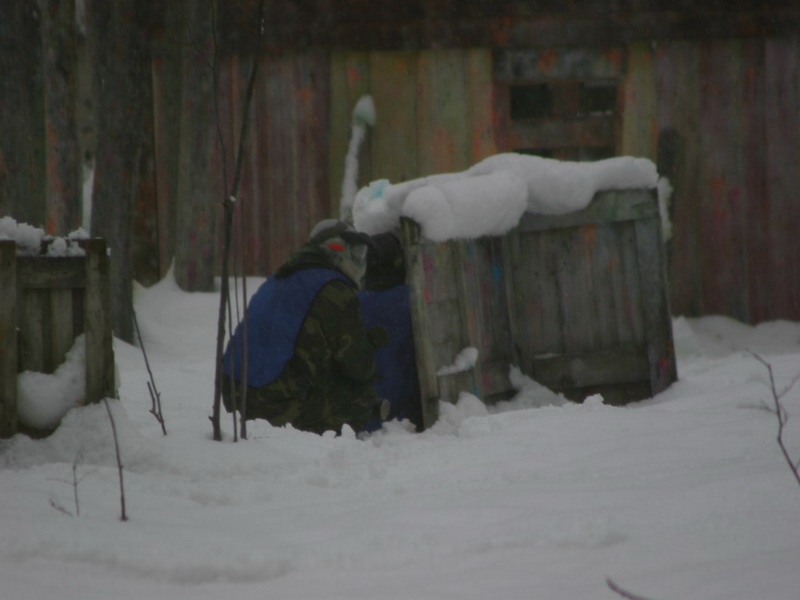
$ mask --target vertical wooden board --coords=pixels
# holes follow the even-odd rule
[[[481,322],[485,299],[481,294],[481,279],[482,273],[480,267],[476,240],[465,240],[458,242],[451,242],[457,259],[455,270],[457,282],[456,298],[460,300],[456,309],[462,315],[466,336],[470,345],[477,348],[481,357],[487,350],[484,344],[487,340],[484,335],[484,329]]]
[[[81,245],[86,252],[86,292],[84,298],[84,316],[86,352],[86,403],[99,402],[105,397],[116,397],[113,346],[111,324],[111,303],[109,273],[109,260],[106,254],[106,245],[103,239],[84,240]]]
[[[615,248],[617,240],[613,233],[613,223],[598,223],[593,230],[593,235],[584,237],[584,243],[591,245],[590,255],[591,259],[591,291],[590,300],[592,304],[593,320],[593,326],[596,334],[595,347],[596,351],[618,347],[618,337],[616,333],[616,311],[612,273],[615,266],[612,259],[615,254]]]
[[[461,49],[447,50],[428,50],[420,52],[419,59],[417,91],[418,167],[420,175],[461,171],[469,166],[469,100],[467,93],[464,53]]]
[[[420,228],[415,222],[405,219],[401,223],[401,237],[406,263],[406,281],[409,287],[409,297],[417,370],[422,408],[423,427],[430,427],[438,417],[438,382],[436,373],[434,348],[429,333],[431,326],[425,293],[425,284],[426,276],[420,249]]]
[[[645,335],[650,373],[651,394],[656,394],[665,389],[677,379],[677,369],[675,359],[671,326],[671,319],[666,291],[664,273],[663,248],[661,241],[659,220],[655,218],[640,219],[635,224],[636,246],[639,271],[640,289]]]
[[[46,371],[46,356],[44,344],[45,332],[45,325],[44,321],[47,296],[46,291],[37,289],[24,289],[20,292],[18,307],[18,319],[20,346],[20,362],[23,370],[42,372]]]
[[[695,42],[679,41],[660,43],[656,55],[659,143],[658,167],[660,174],[669,178],[674,190],[672,197],[673,249],[669,267],[672,305],[677,314],[694,315],[701,314],[702,281],[700,267],[703,255],[700,236],[702,191],[700,180],[703,156],[700,121],[700,45]]]
[[[766,148],[768,135],[765,126],[766,117],[765,108],[767,94],[765,88],[765,40],[752,40],[744,44],[743,57],[743,145],[746,153],[742,168],[742,222],[744,223],[745,245],[743,249],[743,259],[748,289],[741,291],[747,296],[748,321],[754,323],[765,320],[775,304],[774,293],[780,285],[776,286],[773,269],[770,264],[770,252],[763,249],[769,248],[771,234],[769,228],[771,202],[768,197],[766,181],[768,169]]]
[[[495,142],[493,124],[493,91],[492,58],[491,51],[485,48],[465,49],[466,59],[466,96],[468,100],[468,114],[466,122],[469,129],[469,150],[467,161],[470,165],[497,153],[497,146]]]
[[[583,353],[591,351],[595,345],[595,341],[590,283],[591,276],[586,253],[586,245],[583,240],[584,236],[591,235],[590,231],[593,226],[589,225],[573,229],[559,230],[560,238],[555,244],[554,251],[558,253],[556,276],[562,317],[560,322],[566,353]]]
[[[266,59],[263,82],[266,89],[265,98],[265,134],[267,142],[267,164],[263,167],[268,175],[264,197],[267,212],[270,216],[268,231],[270,262],[270,271],[277,269],[288,257],[294,248],[295,234],[293,230],[293,210],[292,205],[296,199],[296,189],[294,127],[296,116],[293,94],[292,63],[285,57],[275,57],[271,56]]]
[[[702,134],[700,140],[703,156],[701,175],[701,211],[698,232],[704,246],[701,262],[703,286],[702,305],[704,314],[725,314],[741,320],[747,320],[746,289],[745,253],[747,249],[743,205],[744,140],[743,131],[743,41],[712,41],[702,45],[701,68],[701,102]]]
[[[643,292],[641,286],[639,268],[637,257],[637,242],[635,230],[635,221],[619,223],[619,254],[621,283],[616,286],[617,324],[621,344],[625,347],[642,348],[645,344],[645,329],[641,296]]]
[[[769,206],[768,222],[770,269],[774,274],[774,286],[766,290],[774,303],[763,318],[800,320],[800,239],[797,234],[800,221],[800,202],[796,199],[800,188],[800,138],[797,134],[800,128],[800,40],[795,37],[790,39],[765,39],[764,76],[764,86],[766,93],[764,104],[765,131],[769,133],[765,140],[766,152],[766,201]]]
[[[521,312],[522,322],[516,326],[530,327],[531,357],[536,354],[563,353],[565,348],[561,327],[562,313],[557,275],[557,263],[559,256],[555,246],[559,236],[558,232],[545,231],[541,232],[531,232],[523,235],[522,254],[523,260],[518,271],[513,274],[515,281],[530,281],[530,289],[524,296],[527,309]]]
[[[53,364],[56,368],[64,362],[67,353],[73,345],[75,337],[73,326],[73,308],[72,304],[73,290],[69,289],[51,289],[49,295],[49,307],[51,326],[50,330],[51,336],[49,342],[51,346]]]
[[[43,54],[45,111],[47,192],[46,196],[47,210],[45,229],[49,234],[62,235],[77,228],[81,222],[81,155],[79,151],[77,125],[75,120],[77,100],[77,40],[75,34],[75,1],[54,3],[48,10],[40,12],[43,30],[42,34]]]
[[[371,161],[373,168],[373,178],[378,179],[385,178],[393,182],[398,182],[416,178],[421,174],[418,160],[417,93],[417,68],[418,52],[372,52],[369,59],[371,88],[376,110],[377,120],[374,132]]]
[[[298,108],[296,128],[297,142],[295,174],[297,178],[294,219],[295,247],[307,241],[309,232],[320,219],[334,217],[333,204],[328,194],[329,184],[327,176],[329,160],[328,153],[330,64],[327,53],[317,51],[299,54],[294,61],[295,102]]]
[[[349,147],[352,128],[353,109],[361,96],[370,93],[370,80],[369,61],[367,52],[336,51],[331,54],[329,149],[329,190],[332,211],[338,215],[339,205],[341,198],[346,158]],[[362,149],[359,158],[359,177],[357,183],[357,189],[372,180],[367,152]]]
[[[624,83],[624,106],[622,112],[622,129],[621,154],[648,158],[656,161],[656,141],[657,133],[656,116],[657,112],[656,89],[656,75],[654,51],[650,43],[638,42],[629,45],[627,49],[627,71]]]
[[[0,240],[0,438],[9,437],[17,432],[17,376],[18,352],[16,304],[17,303],[16,246],[14,242],[9,240]]]
[[[512,352],[511,331],[507,307],[506,290],[506,272],[503,257],[503,248],[500,237],[482,238],[478,244],[480,294],[481,300],[480,326],[483,332],[485,353],[483,362],[502,360],[509,363],[513,360]]]

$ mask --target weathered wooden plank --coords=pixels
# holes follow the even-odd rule
[[[293,230],[291,204],[296,198],[296,175],[294,171],[296,166],[293,123],[296,117],[293,89],[292,64],[288,58],[270,56],[265,61],[261,80],[265,96],[263,134],[267,144],[266,152],[267,162],[262,168],[269,174],[264,187],[264,199],[269,220],[267,233],[269,242],[270,267],[276,268],[285,261],[294,249],[296,236]]]
[[[418,167],[420,175],[460,171],[469,167],[469,128],[464,126],[469,122],[469,100],[466,82],[466,70],[464,50],[432,50],[419,53],[417,94],[418,158]]]
[[[624,48],[617,47],[600,50],[583,48],[550,49],[544,50],[519,50],[499,49],[494,52],[494,80],[503,82],[532,81],[547,79],[579,80],[584,79],[616,79],[625,75]]]
[[[487,157],[497,153],[493,132],[493,98],[492,55],[490,50],[486,48],[472,48],[465,50],[466,72],[466,95],[469,100],[466,124],[469,129],[469,153],[467,159],[469,164],[474,164]]]
[[[47,337],[47,325],[45,321],[48,315],[45,309],[47,305],[48,295],[47,290],[39,289],[30,289],[21,291],[19,296],[18,315],[18,321],[20,341],[20,364],[23,370],[46,372],[47,366],[46,350],[44,341]]]
[[[620,154],[648,158],[654,161],[657,159],[657,121],[656,72],[654,50],[652,44],[639,42],[629,45],[627,49],[627,72],[624,78],[624,108],[621,112],[622,116],[622,128]]]
[[[638,220],[635,225],[637,258],[639,266],[639,278],[641,283],[640,294],[643,311],[643,320],[647,345],[647,360],[650,374],[651,392],[654,395],[666,389],[677,377],[677,372],[672,335],[670,310],[665,285],[665,269],[660,232],[660,224],[657,218]]]
[[[73,345],[75,337],[73,326],[72,290],[66,289],[51,289],[49,293],[50,331],[50,338],[44,342],[49,345],[51,350],[51,356],[54,369],[64,362],[67,353]]]
[[[697,315],[702,313],[701,301],[703,283],[699,267],[706,249],[700,232],[702,191],[700,186],[701,168],[704,158],[703,135],[701,130],[700,47],[697,43],[680,41],[660,44],[656,53],[659,147],[658,169],[660,174],[669,178],[674,189],[672,197],[673,239],[673,250],[669,267],[672,306],[676,314]]]
[[[18,358],[17,315],[16,246],[13,241],[0,240],[0,438],[13,436],[17,431],[17,374]]]
[[[768,297],[759,300],[766,303],[765,311],[756,314],[756,319],[800,319],[800,238],[797,234],[800,217],[800,202],[796,199],[800,185],[800,138],[797,134],[800,128],[800,41],[794,36],[787,39],[768,39],[764,41],[764,86],[766,93],[764,104],[764,130],[770,133],[765,138],[765,195],[769,206],[766,218],[767,244],[770,260],[769,270],[773,273],[773,280],[762,289]],[[763,247],[753,251],[762,254]]]
[[[60,288],[65,289],[85,287],[86,281],[83,257],[18,257],[18,284],[21,288],[30,289],[45,289]]]
[[[109,260],[106,254],[106,245],[103,239],[91,239],[80,242],[86,253],[85,261],[87,282],[84,309],[84,318],[86,353],[86,403],[98,402],[107,397],[116,397],[114,362],[112,340],[109,271]]]
[[[370,77],[372,93],[376,109],[377,117],[372,147],[373,178],[385,178],[395,182],[413,179],[421,175],[418,159],[418,144],[417,111],[416,106],[418,74],[418,54],[414,52],[372,52],[370,56]]]
[[[589,224],[600,224],[621,221],[626,221],[649,217],[658,214],[658,207],[655,188],[646,191],[639,189],[603,191],[597,193],[590,203],[585,209],[561,215],[553,215],[535,214],[526,212],[520,220],[519,229],[523,232],[543,231],[576,227]]]
[[[438,402],[439,394],[435,351],[429,335],[431,321],[424,293],[426,279],[420,251],[421,235],[419,225],[409,219],[403,219],[401,223],[401,237],[405,255],[406,267],[406,280],[409,286],[409,300],[412,319],[413,334],[420,391],[423,427],[430,427],[438,417]]]
[[[294,200],[295,216],[296,246],[305,242],[311,229],[319,220],[334,216],[337,203],[328,193],[329,186],[328,175],[328,145],[319,141],[326,139],[330,126],[330,63],[328,55],[320,51],[301,54],[296,60],[294,70],[296,104],[301,108],[295,124],[298,138],[296,175],[298,194]]]
[[[345,161],[349,147],[351,135],[353,110],[359,99],[370,92],[370,75],[368,54],[364,52],[333,52],[330,57],[331,65],[330,85],[329,166],[329,189],[330,197],[333,201],[332,208],[337,215],[342,192],[342,186],[345,169]],[[359,173],[357,189],[372,180],[369,148],[369,134],[358,156]]]
[[[534,356],[532,376],[538,382],[557,391],[591,386],[620,384],[643,381],[649,381],[650,373],[647,353],[643,348],[636,351],[607,351],[598,353],[574,354],[566,354],[555,356]]]
[[[742,61],[743,41],[732,40],[702,45],[701,64],[701,118],[703,158],[700,177],[703,193],[700,199],[701,217],[698,232],[704,245],[709,246],[703,253],[700,266],[703,283],[701,300],[704,314],[725,314],[747,321],[747,295],[739,292],[748,288],[744,254],[747,250],[744,230],[742,176],[744,168],[742,85],[746,66]]]

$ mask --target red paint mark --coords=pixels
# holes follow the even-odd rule
[[[540,56],[537,61],[537,66],[542,72],[546,73],[553,69],[556,65],[558,61],[558,56],[555,50],[548,50],[543,52]]]
[[[360,68],[353,66],[348,66],[345,71],[345,76],[349,87],[355,87],[358,83],[361,78]]]

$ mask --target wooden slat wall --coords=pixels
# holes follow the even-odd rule
[[[24,371],[52,373],[62,364],[76,337],[85,333],[85,403],[98,402],[104,398],[116,396],[114,358],[112,340],[109,258],[105,241],[99,238],[81,241],[85,257],[17,257],[14,241],[0,241],[0,343],[0,438],[12,435],[17,432],[16,395],[17,373]]]
[[[523,372],[549,387],[579,401],[592,393],[602,393],[607,402],[621,404],[655,395],[677,378],[665,273],[665,264],[656,197],[653,189],[600,192],[586,210],[559,216],[525,215],[518,226],[505,236],[436,244],[421,238],[418,225],[405,219],[402,230],[410,281],[412,315],[425,426],[435,421],[438,400],[455,401],[461,391],[471,392],[489,403],[514,394],[508,376],[510,365],[518,365]],[[472,345],[480,352],[476,365],[462,374],[438,375],[440,369],[451,364],[460,351]]]
[[[672,42],[659,44],[655,59],[659,138],[659,170],[670,179],[675,191],[673,198],[674,236],[670,266],[672,313],[690,315],[723,314],[751,323],[779,318],[800,319],[800,270],[796,268],[800,247],[796,232],[800,217],[796,196],[799,180],[800,146],[794,133],[800,125],[800,94],[798,88],[798,44],[797,39],[753,39],[704,42]]]

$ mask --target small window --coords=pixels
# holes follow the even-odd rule
[[[608,81],[600,82],[582,83],[580,91],[580,113],[584,115],[611,114],[615,112],[617,99],[617,86],[616,82]]]
[[[535,84],[533,85],[514,85],[510,87],[510,116],[512,120],[542,118],[552,115],[553,109],[553,98],[552,91],[547,84]]]

